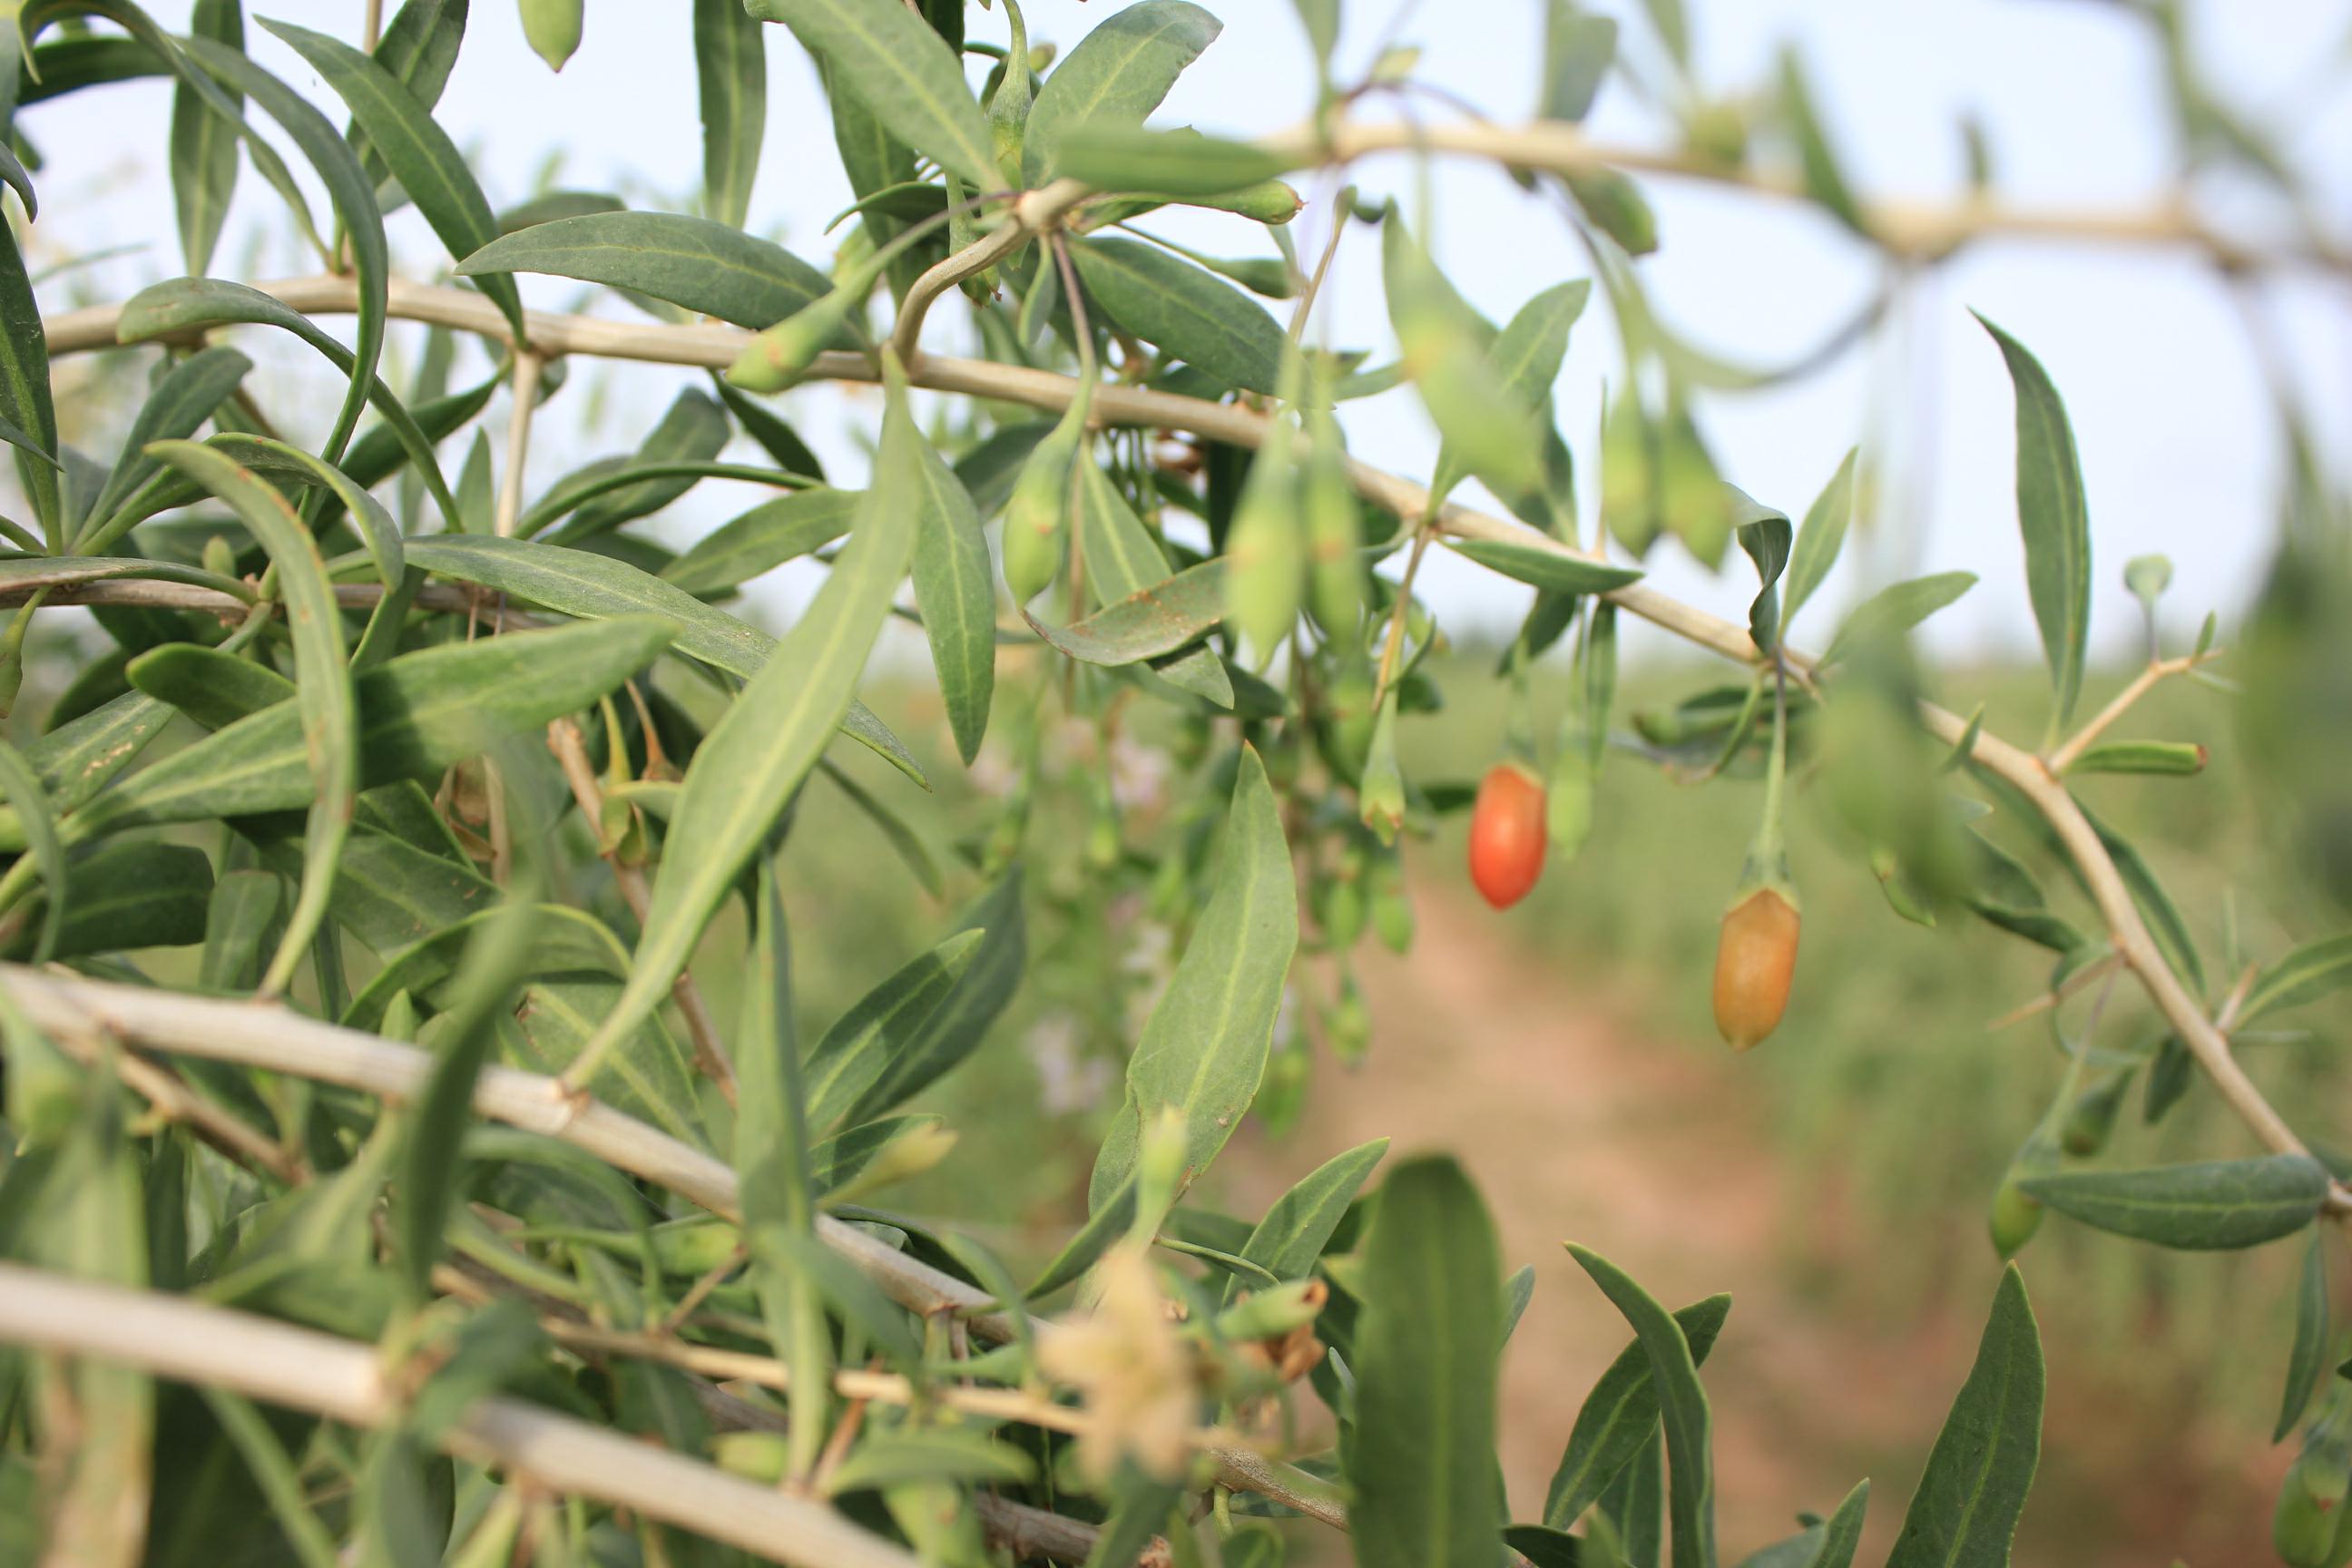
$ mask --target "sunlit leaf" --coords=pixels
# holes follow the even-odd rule
[[[505,235],[460,258],[455,271],[469,278],[515,272],[552,274],[638,292],[747,329],[765,329],[832,291],[832,279],[782,248],[714,220],[675,214],[631,211],[594,213],[544,222]]]
[[[1969,1375],[1952,1405],[1907,1510],[1887,1568],[2001,1568],[2010,1562],[2011,1540],[2038,1463],[2045,1378],[2039,1334],[2018,1268],[2006,1268]]]
[[[896,137],[950,170],[975,193],[996,190],[999,182],[989,129],[961,74],[956,56],[922,18],[908,11],[899,0],[746,0],[746,8],[755,18],[788,25],[806,48],[824,63],[834,90],[847,89]]]
[[[1061,172],[1057,157],[1066,145],[1084,144],[1098,129],[1138,126],[1160,102],[1180,75],[1219,35],[1223,25],[1206,10],[1185,0],[1144,0],[1112,15],[1091,29],[1047,77],[1032,107],[1024,127],[1021,172],[1028,185],[1042,185]]]

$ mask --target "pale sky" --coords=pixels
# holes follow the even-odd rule
[[[2138,623],[2119,575],[2127,556],[2162,550],[2180,567],[2168,620],[2184,637],[2209,606],[2231,616],[2258,578],[2273,528],[2276,432],[2234,305],[2200,259],[2183,253],[2001,240],[1969,252],[1912,291],[1895,323],[1800,386],[1707,398],[1700,415],[1727,477],[1798,517],[1851,443],[1893,436],[1910,459],[1886,539],[1855,544],[1798,639],[1820,647],[1841,604],[1890,574],[1966,568],[1985,582],[1939,620],[1936,645],[1954,655],[2033,647],[2011,494],[2011,402],[1999,354],[1966,310],[1979,309],[2035,350],[2067,399],[2083,456],[2095,537],[2096,646],[2128,648]],[[2055,0],[1693,0],[1701,81],[1718,90],[1769,81],[1781,43],[1799,45],[1852,181],[1866,197],[1936,198],[1961,187],[1960,116],[1973,110],[1989,129],[2000,194],[2021,205],[2106,210],[2151,204],[2164,190],[2174,156],[2153,40],[2120,6]],[[464,51],[438,111],[498,207],[531,195],[560,142],[559,184],[618,192],[634,205],[691,211],[700,157],[688,6],[675,0],[591,4],[583,47],[558,78],[530,54],[506,0],[476,0]],[[1766,363],[1804,349],[1868,297],[1873,259],[1812,209],[1716,187],[1648,180],[1664,244],[1643,268],[1660,313],[1724,356]],[[152,80],[94,89],[25,110],[21,123],[47,157],[33,260],[147,240],[147,248],[44,285],[46,310],[116,298],[181,270],[163,171],[170,91]],[[2321,178],[2323,214],[2352,228],[2352,5],[2330,0],[2191,4],[2199,48],[2218,85]],[[1559,216],[1481,164],[1449,161],[1439,177],[1439,261],[1491,317],[1586,268]],[[1283,0],[1225,0],[1225,32],[1179,86],[1159,120],[1244,135],[1293,124],[1312,106],[1304,37]],[[771,121],[750,225],[825,266],[824,222],[850,200],[812,68],[783,28],[769,27]],[[1398,35],[1424,47],[1421,74],[1503,120],[1525,115],[1535,94],[1541,7],[1532,0],[1425,0]],[[2326,431],[2352,430],[2352,279],[2301,274],[2265,286],[2266,310]],[[534,489],[586,458],[628,447],[688,376],[650,367],[580,367],[612,382],[601,401],[569,391],[550,408],[530,457]],[[1579,326],[1556,395],[1588,518],[1597,499],[1596,410],[1618,359],[1605,312],[1596,305]],[[1331,300],[1334,343],[1388,353],[1374,231],[1359,227],[1343,253]],[[1436,442],[1409,392],[1349,405],[1344,416],[1358,452],[1424,475]],[[341,122],[334,96],[250,17],[275,13],[355,38],[360,0],[249,0],[248,47]],[[871,397],[814,388],[780,405],[847,483],[863,482],[856,431],[872,421]],[[1437,552],[1423,584],[1444,619],[1500,628],[1528,591]],[[278,276],[304,265],[281,239],[245,273],[252,233],[283,231],[274,195],[247,169],[216,271]],[[1658,585],[1736,617],[1753,588],[1738,554],[1717,579],[1663,545],[1651,561]],[[1255,226],[1217,214],[1155,219],[1160,231],[1222,255],[1270,254]],[[323,408],[317,362],[265,342],[264,404]],[[1589,124],[1598,137],[1639,144],[1663,136],[1655,117],[1613,79]],[[1030,36],[1067,46],[1116,5],[1033,0]],[[753,498],[737,487],[707,484],[671,511],[679,537],[716,525]],[[430,231],[409,211],[391,226],[402,271],[426,278],[447,264]],[[1396,6],[1349,0],[1341,65],[1360,68]],[[1391,155],[1360,168],[1366,189],[1411,196],[1411,163]],[[523,278],[533,306],[574,308],[580,285]],[[971,341],[957,309],[940,310],[928,341],[949,353]],[[1638,5],[1619,4],[1631,49],[1651,47]],[[807,583],[788,567],[766,600],[788,604]],[[2213,210],[2267,217],[2239,193],[2221,191]],[[150,7],[167,28],[184,26],[188,5],[163,0]],[[972,12],[973,36],[1002,38],[1002,13]],[[1309,208],[1297,232],[1311,243],[1326,215]],[[607,296],[590,308],[625,318],[631,308]]]

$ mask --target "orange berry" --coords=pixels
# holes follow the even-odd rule
[[[1713,993],[1715,1016],[1721,1035],[1737,1050],[1748,1050],[1769,1036],[1779,1025],[1787,1005],[1799,945],[1801,916],[1790,900],[1776,889],[1766,888],[1751,893],[1723,916]]]
[[[1546,796],[1543,785],[1525,766],[1507,762],[1492,767],[1479,785],[1470,830],[1469,868],[1473,882],[1490,904],[1500,910],[1517,902],[1533,888],[1542,872],[1548,847]]]

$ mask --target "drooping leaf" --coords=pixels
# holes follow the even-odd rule
[[[14,444],[19,481],[39,525],[54,549],[64,546],[61,490],[57,454],[58,449],[45,331],[13,229],[0,223],[0,418],[29,438]]]
[[[811,1051],[805,1070],[807,1118],[812,1130],[829,1131],[883,1079],[899,1056],[919,1039],[931,1014],[946,1002],[973,962],[983,933],[968,930],[956,933],[892,973],[842,1016]]]
[[[1538,105],[1541,117],[1572,123],[1581,121],[1588,113],[1617,51],[1618,25],[1614,17],[1591,14],[1574,0],[1547,0],[1543,72]]]
[[[463,154],[426,110],[387,68],[367,55],[331,37],[286,23],[265,20],[263,26],[295,49],[343,100],[378,154],[455,259],[470,256],[498,237],[495,217]],[[497,304],[519,337],[526,337],[520,299],[511,276],[493,274],[481,278],[478,287]]]
[[[1821,660],[1826,665],[1857,653],[1865,653],[1900,637],[1968,592],[1978,581],[1973,574],[1949,571],[1895,584],[1866,599],[1848,614]]]
[[[327,913],[328,900],[350,825],[361,767],[360,720],[351,674],[345,663],[341,616],[328,572],[314,538],[279,494],[252,473],[212,448],[182,440],[152,446],[151,454],[199,483],[230,508],[268,552],[284,597],[298,672],[296,702],[314,791],[305,838],[306,862],[302,882],[278,952],[266,970],[261,987],[270,995],[283,992]]]
[[[1446,537],[1443,541],[1452,551],[1502,574],[1555,594],[1583,595],[1606,593],[1640,580],[1643,574],[1640,569],[1615,565],[1553,549],[1489,539]]]
[[[2299,946],[2260,972],[2239,1010],[2239,1025],[2246,1026],[2271,1014],[2307,1004],[2352,983],[2352,933],[2345,933]]]
[[[1673,1554],[1675,1568],[1714,1568],[1716,1553],[1710,1412],[1689,1342],[1678,1321],[1617,1267],[1587,1249],[1570,1243],[1570,1252],[1633,1326],[1651,1365],[1652,1384],[1667,1444]]]
[[[1782,590],[1781,625],[1788,625],[1820,587],[1839,557],[1852,515],[1854,475],[1859,448],[1850,448],[1834,475],[1810,508],[1796,536]]]
[[[174,88],[168,147],[171,178],[184,258],[192,276],[206,273],[234,194],[239,158],[239,139],[236,127],[213,110],[187,82]],[[200,0],[191,12],[190,28],[236,50],[243,48],[243,22],[240,0]],[[242,101],[238,94],[230,93],[231,103]]]
[[[1000,188],[990,132],[953,53],[926,22],[896,0],[746,0],[746,9],[760,20],[784,23],[824,66],[833,89],[850,91],[891,134],[950,170],[975,194]]]
[[[695,0],[694,36],[703,149],[704,200],[708,216],[738,229],[745,226],[767,121],[765,55],[762,26],[738,0]]]
[[[2271,1438],[2273,1444],[2283,1440],[2298,1424],[2326,1367],[2331,1339],[2326,1270],[2321,1226],[2315,1225],[2309,1229],[2296,1289],[2294,1330],[2279,1415]]]
[[[2080,690],[2084,668],[2091,586],[2090,541],[2084,492],[2073,431],[2061,397],[2038,360],[2024,346],[1979,315],[1979,319],[2000,346],[2012,380],[2016,405],[2016,486],[2019,520],[2024,542],[2030,597],[2042,637],[2055,696],[2057,723],[2070,719]]]
[[[1351,1523],[1358,1563],[1370,1568],[1485,1568],[1495,1561],[1503,1505],[1494,1456],[1498,1350],[1504,1313],[1496,1245],[1488,1213],[1467,1177],[1453,1160],[1435,1155],[1402,1163],[1385,1180],[1364,1252],[1363,1300],[1355,1335],[1356,1426],[1343,1457],[1354,1496]]]
[[[115,509],[160,469],[162,462],[145,449],[154,441],[190,437],[237,386],[253,364],[249,358],[231,348],[205,348],[173,365],[143,403],[106,482],[89,508],[84,525],[85,536],[103,531]]]
[[[1807,194],[1853,232],[1867,238],[1871,233],[1829,141],[1800,58],[1793,48],[1783,50],[1780,65],[1780,103],[1797,147]]]
[[[2029,1195],[2084,1224],[2161,1246],[2186,1250],[2233,1249],[2262,1244],[2299,1231],[2317,1215],[2330,1189],[2327,1169],[2306,1154],[2279,1154],[2236,1160],[2195,1163],[2130,1170],[2063,1171],[2021,1183]]]
[[[1219,35],[1223,25],[1208,12],[1186,0],[1145,0],[1116,13],[1094,27],[1055,68],[1038,92],[1024,126],[1022,152],[1022,177],[1031,186],[1042,185],[1061,172],[1056,158],[1066,144],[1087,141],[1098,129],[1139,126],[1160,102],[1181,74]]]
[[[1726,484],[1733,498],[1733,534],[1758,571],[1760,586],[1750,605],[1748,620],[1751,639],[1759,650],[1769,653],[1778,648],[1783,625],[1778,584],[1790,559],[1792,531],[1787,515],[1754,501],[1737,487]]]
[[[1084,552],[1094,597],[1107,614],[1113,603],[1164,588],[1172,595],[1166,554],[1101,465],[1088,463],[1079,468],[1075,526]],[[1160,658],[1154,668],[1170,684],[1226,708],[1233,706],[1234,691],[1226,668],[1212,649],[1199,648]],[[1223,613],[1223,596],[1219,574],[1203,571],[1181,596],[1187,620],[1213,614],[1203,596],[1214,593],[1213,614]]]
[[[501,237],[460,259],[455,271],[468,278],[514,272],[551,274],[638,292],[747,329],[759,330],[794,314],[833,289],[832,279],[780,247],[710,219],[675,214],[628,211],[594,213],[541,223]]]
[[[2017,1267],[2007,1266],[1969,1377],[1954,1401],[1906,1511],[1887,1568],[2004,1568],[2039,1458],[2044,1374],[2038,1331]]]
[[[1187,1170],[1197,1175],[1222,1149],[1258,1091],[1297,932],[1293,870],[1276,803],[1255,749],[1244,747],[1237,768],[1214,889],[1128,1065],[1126,1098],[1105,1139],[1089,1184],[1089,1205],[1097,1206],[1133,1173],[1143,1125],[1171,1106],[1183,1112]]]
[[[1637,1337],[1605,1370],[1582,1405],[1548,1490],[1543,1519],[1553,1528],[1567,1529],[1582,1516],[1658,1426],[1659,1406],[1648,1349]],[[1716,1295],[1677,1310],[1672,1315],[1684,1334],[1695,1367],[1703,1364],[1731,1307],[1728,1295]]]
[[[45,910],[31,960],[36,965],[47,963],[58,949],[68,890],[65,854],[58,837],[55,813],[32,764],[16,748],[0,740],[0,795],[4,795],[39,872],[44,891]]]
[[[1250,296],[1202,268],[1163,249],[1134,239],[1099,238],[1072,244],[1069,253],[1088,295],[1124,330],[1237,388],[1271,395],[1276,389],[1284,347],[1284,332],[1265,310]]]
[[[958,982],[882,1065],[882,1071],[844,1112],[841,1121],[853,1125],[903,1103],[958,1066],[976,1050],[1019,986],[1026,963],[1022,876],[1015,869],[959,913],[955,930],[984,933]]]
[[[1165,656],[1197,640],[1223,619],[1225,567],[1222,558],[1213,558],[1112,603],[1086,619],[1060,627],[1033,622],[1048,643],[1060,651],[1088,663],[1116,667]]]
[[[2077,801],[2078,808],[2091,824],[2145,920],[2167,963],[2193,993],[2202,997],[2209,984],[2200,952],[2181,910],[2137,846]]]
[[[911,577],[947,715],[961,757],[969,765],[977,756],[988,722],[994,685],[996,601],[992,563],[979,518],[966,489],[927,439],[918,441],[915,494],[919,514]]]
[[[890,391],[875,475],[852,532],[824,588],[705,740],[690,765],[635,956],[629,985],[588,1055],[592,1056],[656,1007],[673,984],[743,864],[753,855],[854,703],[855,687],[911,557],[915,529],[915,446],[921,438],[907,409],[902,381]]]

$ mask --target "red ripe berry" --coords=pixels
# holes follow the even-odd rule
[[[1496,764],[1482,780],[1475,801],[1469,838],[1469,866],[1472,880],[1487,901],[1499,910],[1517,902],[1534,887],[1542,871],[1548,849],[1547,808],[1544,786],[1528,768],[1514,762]]]

